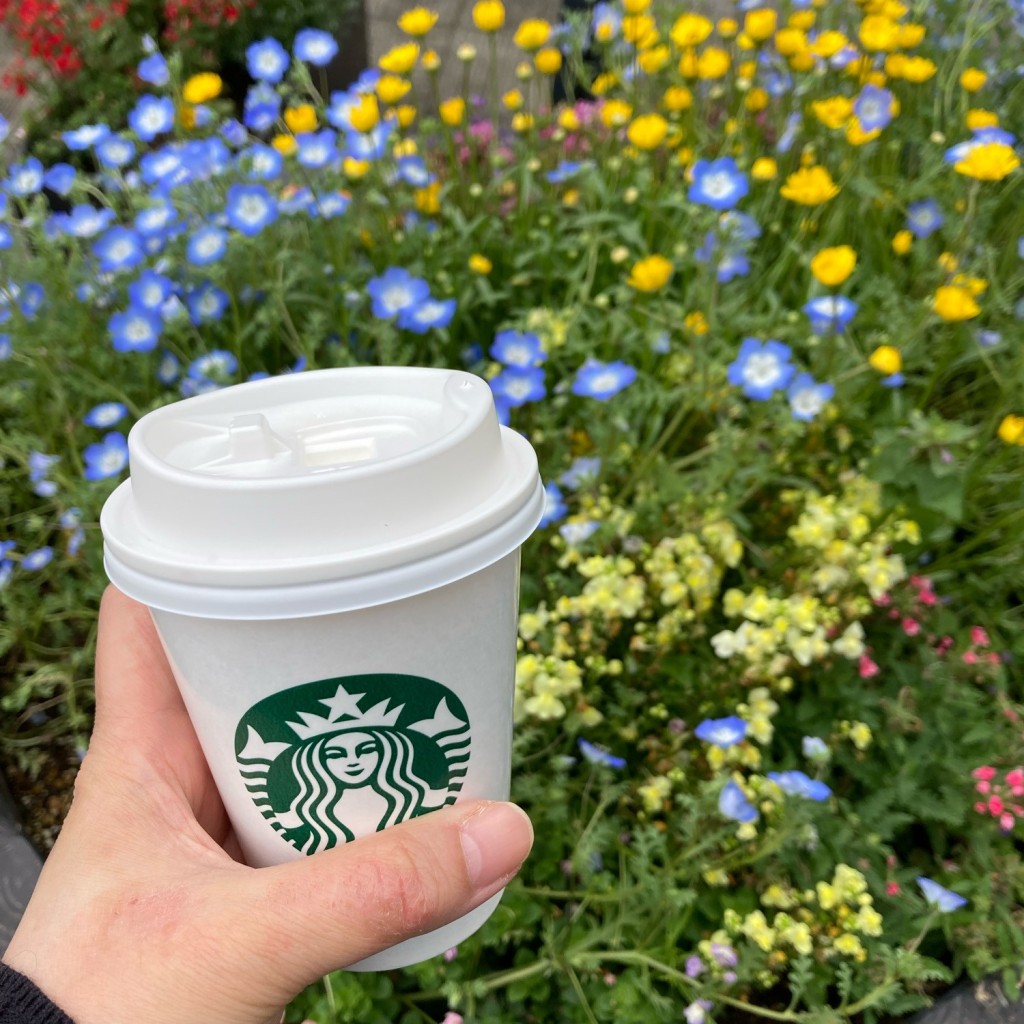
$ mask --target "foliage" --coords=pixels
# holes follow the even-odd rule
[[[291,1007],[289,1020],[620,1020],[770,1019],[808,1024],[909,1014],[960,974],[1000,973],[1013,994],[1024,949],[1022,607],[1024,220],[1017,139],[996,122],[1019,123],[1023,86],[1012,59],[1019,11],[947,4],[914,13],[896,0],[748,12],[713,23],[673,3],[601,4],[563,30],[534,21],[516,30],[524,61],[514,88],[491,73],[486,97],[442,96],[429,35],[389,53],[348,92],[322,96],[314,83],[329,46],[316,34],[296,38],[296,57],[267,39],[248,46],[245,62],[258,80],[235,111],[215,74],[189,77],[181,55],[169,56],[169,84],[137,99],[124,132],[103,124],[71,137],[102,164],[94,176],[68,170],[66,210],[51,209],[41,187],[55,172],[27,159],[7,173],[0,387],[4,745],[25,758],[43,742],[87,743],[92,629],[102,578],[98,508],[127,470],[126,427],[163,403],[259,375],[371,363],[463,366],[489,379],[500,416],[536,445],[549,495],[543,527],[524,550],[513,796],[533,815],[536,850],[486,927],[447,956],[386,976],[333,975]],[[489,0],[459,61],[496,48],[501,5]],[[552,79],[566,68],[595,98],[549,108]],[[432,18],[419,11],[404,27],[429,34]]]

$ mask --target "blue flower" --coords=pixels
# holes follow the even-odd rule
[[[222,229],[213,225],[207,225],[200,228],[191,235],[188,241],[186,255],[190,263],[196,266],[206,266],[221,260],[226,253],[228,237],[226,232]]]
[[[44,479],[51,468],[59,462],[61,456],[54,454],[49,454],[30,449],[28,460],[29,479],[31,483],[36,483]]]
[[[160,199],[157,203],[142,210],[135,217],[134,225],[139,234],[147,239],[161,235],[175,224],[177,217],[177,211],[171,202],[166,199]]]
[[[209,282],[205,282],[188,295],[188,308],[192,323],[196,325],[220,320],[229,303],[229,296],[221,289]]]
[[[801,373],[795,377],[789,387],[787,394],[793,417],[798,420],[807,422],[814,418],[834,395],[834,386],[828,383],[817,383],[809,373]]]
[[[421,156],[414,155],[399,158],[397,162],[397,172],[400,179],[414,188],[424,188],[433,183],[437,178],[428,169]]]
[[[381,122],[369,132],[363,133],[351,131],[346,134],[346,150],[345,155],[354,159],[366,162],[374,162],[384,156],[387,151],[390,137],[394,129],[394,123],[391,119]]]
[[[172,353],[165,351],[160,354],[160,360],[156,368],[155,375],[159,383],[168,386],[174,383],[180,374],[180,363],[177,357]]]
[[[894,105],[894,96],[889,90],[867,83],[853,103],[853,111],[863,132],[870,132],[883,129],[892,121]]]
[[[589,358],[577,371],[571,387],[572,393],[579,396],[595,398],[600,401],[608,400],[636,380],[637,372],[634,367],[620,361],[606,363]]]
[[[53,557],[53,548],[49,546],[45,546],[24,554],[21,560],[21,568],[26,571],[36,571],[41,569],[50,563]]]
[[[805,304],[803,310],[810,320],[811,329],[818,335],[831,332],[841,333],[849,323],[859,308],[856,303],[846,297],[837,295],[816,297]]]
[[[315,202],[310,211],[311,215],[315,215],[325,219],[329,219],[344,214],[348,208],[351,201],[350,197],[339,191],[317,196]]]
[[[574,176],[581,171],[587,169],[593,165],[590,161],[565,161],[563,160],[552,170],[546,173],[545,177],[548,182],[554,184],[559,184]]]
[[[997,347],[1002,341],[1002,336],[998,331],[992,330],[979,329],[976,336],[979,345],[985,348]]]
[[[767,777],[776,783],[786,794],[799,796],[816,801],[823,801],[828,799],[832,791],[824,782],[812,779],[800,770],[790,770],[782,772],[768,772]]]
[[[83,423],[89,426],[100,428],[108,428],[119,422],[127,413],[127,408],[123,403],[111,401],[99,404],[90,409],[83,418]]]
[[[279,212],[286,215],[303,214],[312,215],[312,210],[315,203],[315,199],[311,189],[307,187],[302,187],[293,190],[280,200],[279,207]]]
[[[441,300],[429,296],[425,300],[413,306],[404,309],[398,314],[397,325],[401,328],[419,334],[424,334],[431,329],[447,327],[453,317],[456,309],[456,299]]]
[[[693,732],[699,739],[721,748],[727,748],[744,740],[747,729],[747,723],[741,718],[734,716],[730,716],[720,719],[710,719],[702,721]]]
[[[246,51],[246,62],[249,73],[256,81],[275,83],[280,82],[288,68],[290,61],[289,55],[282,45],[274,38],[265,38],[250,45]]]
[[[99,269],[103,272],[114,272],[136,267],[145,259],[145,252],[139,234],[133,230],[122,226],[114,226],[93,243],[93,251],[99,261]]]
[[[69,194],[74,184],[76,176],[75,168],[67,163],[60,162],[47,169],[44,174],[44,187],[63,197]]]
[[[796,371],[789,361],[792,354],[788,346],[774,340],[762,342],[753,338],[744,338],[737,359],[727,368],[727,375],[730,383],[742,387],[744,395],[755,400],[766,400],[777,391],[786,389]]]
[[[505,330],[497,333],[489,351],[492,358],[508,366],[525,367],[538,365],[547,359],[547,355],[543,350],[541,340],[534,332],[521,332],[513,330]]]
[[[158,312],[166,301],[174,291],[175,285],[170,278],[151,270],[145,270],[128,287],[128,294],[131,304],[137,308]]]
[[[827,761],[830,757],[830,752],[827,744],[821,737],[807,735],[802,738],[802,752],[804,756],[813,761],[820,762]]]
[[[74,206],[64,223],[65,231],[72,236],[80,238],[93,238],[108,227],[115,217],[114,211],[109,208],[98,209],[88,204],[81,204]]]
[[[129,307],[126,311],[115,313],[110,319],[108,327],[114,349],[120,352],[149,352],[155,348],[162,329],[162,320],[150,310]]]
[[[197,379],[212,380],[218,382],[228,379],[236,373],[238,368],[238,361],[236,356],[228,351],[215,349],[194,359],[187,369],[188,376]]]
[[[122,433],[114,431],[106,434],[102,441],[90,445],[82,452],[85,463],[84,475],[85,479],[93,481],[105,479],[120,474],[128,463],[128,450],[126,438]]]
[[[169,81],[169,70],[165,58],[159,53],[154,52],[141,60],[137,67],[137,73],[140,79],[152,85],[159,86],[167,85]]]
[[[278,213],[277,203],[266,188],[260,185],[247,185],[233,184],[228,187],[225,211],[229,225],[242,234],[250,237],[257,235],[268,225],[277,219]]]
[[[173,128],[175,114],[174,105],[171,99],[166,97],[157,97],[150,94],[141,96],[128,116],[129,125],[139,138],[149,143],[159,135],[169,131]]]
[[[934,881],[924,876],[918,876],[916,880],[923,893],[928,904],[943,913],[947,913],[955,911],[966,905],[970,901],[954,892],[943,887]]]
[[[12,339],[10,333],[0,333],[0,362],[10,359],[13,353]]]
[[[250,130],[258,132],[265,131],[272,127],[280,114],[281,106],[281,98],[273,87],[264,82],[257,82],[246,94],[243,111],[243,122]]]
[[[750,803],[740,786],[734,780],[729,780],[723,788],[719,796],[718,807],[720,813],[725,817],[743,824],[755,822],[758,818],[759,814],[755,807]]]
[[[4,224],[0,224],[0,250],[7,250],[12,247],[14,238],[10,229]]]
[[[576,546],[584,542],[598,529],[600,524],[594,520],[576,520],[565,523],[559,527],[559,534],[570,548]]]
[[[135,145],[127,138],[121,135],[112,134],[98,144],[95,148],[96,157],[104,167],[113,168],[120,168],[131,162],[135,154]]]
[[[626,760],[616,756],[598,747],[584,738],[578,738],[578,746],[585,760],[592,764],[599,764],[609,767],[619,769],[626,766]]]
[[[743,242],[754,241],[761,237],[762,231],[760,224],[753,216],[740,211],[732,210],[719,215],[719,229],[730,241]]]
[[[390,267],[381,275],[373,278],[367,283],[367,291],[371,298],[373,315],[380,319],[388,319],[425,300],[429,295],[429,286],[425,280],[411,276],[404,268]]]
[[[889,376],[882,378],[880,382],[883,386],[890,388],[898,388],[903,386],[905,382],[905,377],[902,373],[898,372]]]
[[[299,60],[321,67],[326,66],[336,55],[338,51],[338,45],[333,36],[327,32],[315,29],[303,29],[296,34],[293,49],[295,57]]]
[[[90,148],[111,134],[110,127],[102,123],[94,125],[84,125],[77,129],[63,132],[62,138],[67,148],[73,151],[83,151]]]
[[[920,240],[928,237],[944,225],[944,217],[938,204],[933,198],[909,204],[907,212],[907,228]]]
[[[0,143],[2,143],[8,136],[10,128],[8,120],[0,114]]]
[[[601,468],[601,459],[597,457],[587,457],[581,456],[576,458],[570,466],[558,477],[559,483],[568,488],[574,490],[597,481]]]
[[[718,264],[716,271],[717,280],[721,283],[727,283],[737,277],[746,276],[750,271],[750,265],[746,254],[740,251],[726,252]]]
[[[233,118],[224,121],[220,126],[220,133],[229,146],[239,148],[245,145],[249,140],[249,136],[243,124]]]
[[[300,165],[312,168],[321,168],[329,165],[338,160],[340,156],[337,146],[337,136],[334,130],[328,128],[317,132],[301,133],[295,137],[298,147],[296,158]]]
[[[499,396],[512,408],[520,407],[524,404],[544,398],[546,394],[544,369],[538,366],[528,367],[507,367],[489,382],[495,396]]]
[[[240,154],[243,163],[247,168],[247,176],[254,179],[270,180],[279,176],[282,172],[284,160],[282,154],[270,146],[260,143],[256,143]]]
[[[705,205],[718,210],[730,210],[749,192],[749,184],[746,177],[739,170],[734,160],[728,156],[713,161],[699,160],[694,164],[692,172],[693,178],[688,195],[691,202]]]
[[[354,91],[335,91],[331,93],[326,113],[327,120],[336,128],[348,131],[351,130],[350,112],[359,104],[359,98]]]
[[[559,487],[553,481],[545,485],[545,503],[539,525],[542,528],[559,521],[568,513],[568,508],[563,499],[563,495]]]
[[[9,175],[4,184],[5,189],[9,194],[20,197],[25,197],[38,193],[44,186],[44,169],[42,163],[34,157],[29,157],[24,162],[11,166]]]
[[[32,319],[40,310],[45,300],[45,291],[42,284],[31,282],[23,285],[18,297],[19,308],[26,319]]]

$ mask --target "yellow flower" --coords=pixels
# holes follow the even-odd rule
[[[1020,160],[1011,146],[998,142],[991,142],[971,146],[965,157],[954,165],[957,172],[979,180],[1000,181],[1020,166]]]
[[[857,258],[856,251],[846,244],[820,250],[811,260],[810,268],[813,275],[820,283],[829,287],[835,287],[843,283],[850,275],[856,266]]]
[[[693,101],[693,97],[691,92],[686,86],[673,86],[666,89],[663,98],[663,104],[666,109],[671,112],[678,112],[691,108]]]
[[[856,146],[863,145],[879,137],[881,133],[881,129],[873,129],[869,131],[865,131],[858,120],[855,116],[847,125],[845,134],[848,142],[852,145]]]
[[[766,90],[759,87],[754,87],[747,95],[744,101],[744,105],[747,110],[755,113],[766,109],[769,104],[769,96]]]
[[[797,28],[787,27],[777,31],[775,42],[776,49],[780,55],[789,57],[807,48],[807,38],[805,33]]]
[[[651,4],[651,0],[623,0],[623,8],[626,14],[634,15],[642,13],[648,9]]]
[[[910,56],[905,59],[902,66],[902,76],[905,80],[915,83],[922,83],[935,75],[937,68],[934,62],[927,58],[916,56]]]
[[[184,100],[188,103],[198,105],[213,99],[220,95],[223,83],[219,75],[211,72],[203,72],[191,76],[184,84],[182,94]]]
[[[195,127],[196,118],[194,108],[186,104],[178,108],[177,115],[179,123],[183,129],[189,130]]]
[[[958,262],[956,257],[951,253],[947,251],[940,254],[937,261],[940,268],[950,274],[954,273],[958,267]]]
[[[926,29],[923,24],[915,23],[905,23],[900,25],[899,30],[898,43],[901,48],[907,49],[911,49],[919,45],[925,37],[926,33]]]
[[[754,42],[763,42],[770,38],[775,33],[777,24],[777,14],[775,10],[770,8],[758,8],[747,12],[744,19],[743,30]]]
[[[686,49],[680,57],[678,64],[678,71],[681,76],[685,78],[695,78],[697,74],[697,55],[695,50],[691,49]]]
[[[622,21],[621,27],[623,38],[634,45],[639,50],[643,50],[657,42],[659,37],[656,23],[651,15],[645,14],[627,15]]]
[[[957,285],[948,285],[939,287],[936,291],[933,302],[933,309],[942,319],[948,322],[956,322],[973,318],[979,315],[981,311],[968,288]]]
[[[553,75],[557,74],[562,65],[562,57],[561,53],[557,48],[551,47],[546,47],[538,51],[535,56],[534,61],[537,70],[542,74]]]
[[[913,237],[912,233],[908,230],[904,229],[897,232],[892,241],[892,250],[898,255],[905,255],[910,249],[912,245]]]
[[[855,934],[850,933],[846,933],[836,938],[833,944],[835,949],[844,955],[851,956],[858,960],[862,960],[866,956],[866,952],[863,947],[860,940]]]
[[[400,127],[405,128],[409,127],[414,121],[419,110],[413,105],[409,104],[403,104],[394,108],[394,113]]]
[[[417,6],[403,13],[399,18],[397,24],[401,31],[413,37],[423,37],[435,26],[439,16],[437,12],[421,6]]]
[[[433,50],[427,50],[422,54],[421,64],[424,69],[429,72],[438,70],[441,64],[441,60],[439,54]]]
[[[443,101],[439,106],[439,112],[442,120],[445,124],[453,127],[461,124],[464,118],[466,105],[463,97],[453,97]]]
[[[751,168],[750,174],[753,179],[761,181],[765,181],[774,179],[778,173],[777,163],[774,158],[766,157],[759,157],[754,162]]]
[[[525,19],[521,22],[514,36],[514,44],[522,49],[529,51],[537,50],[547,42],[551,34],[551,25],[545,19]]]
[[[685,327],[697,336],[701,336],[706,335],[709,329],[709,325],[705,316],[701,311],[695,311],[686,315],[683,322]]]
[[[418,210],[425,214],[435,214],[439,212],[440,207],[439,200],[440,182],[435,182],[415,192],[415,203]]]
[[[902,368],[902,360],[900,351],[895,347],[888,345],[883,345],[876,348],[869,357],[868,361],[870,366],[878,372],[886,376],[900,372]]]
[[[502,103],[505,108],[511,111],[515,111],[523,107],[524,99],[522,92],[517,89],[512,89],[504,93],[502,97]]]
[[[872,731],[866,723],[855,721],[851,723],[849,734],[852,742],[858,750],[865,750],[871,743],[873,739]]]
[[[668,64],[671,58],[671,51],[667,45],[662,44],[643,51],[638,56],[638,62],[645,73],[649,75],[657,74]]]
[[[666,776],[657,776],[638,788],[637,792],[643,802],[645,810],[649,813],[656,813],[662,810],[665,801],[671,792],[671,784]]]
[[[845,96],[838,95],[812,102],[811,107],[816,118],[829,129],[839,129],[845,126],[852,115],[853,102]]]
[[[697,75],[700,79],[712,80],[724,77],[731,63],[729,53],[723,49],[713,47],[709,47],[700,54],[697,61]]]
[[[956,275],[950,283],[953,285],[965,287],[969,291],[972,296],[977,296],[982,294],[987,290],[988,284],[987,280],[967,275],[961,273]]]
[[[568,106],[559,111],[558,118],[558,125],[564,130],[570,132],[574,132],[579,130],[581,123],[579,117],[573,109]]]
[[[1024,446],[1024,416],[1009,414],[1002,419],[997,430],[997,435],[1004,443],[1019,446]]]
[[[472,18],[477,29],[483,32],[495,32],[503,27],[505,20],[505,9],[501,0],[478,0],[472,11]]]
[[[730,38],[736,35],[739,30],[739,23],[733,18],[726,17],[719,20],[716,27],[720,35],[724,38]]]
[[[972,67],[964,70],[960,76],[959,82],[962,88],[969,93],[973,93],[979,91],[985,84],[987,80],[987,76],[985,72],[977,68]]]
[[[820,33],[810,47],[814,54],[824,59],[833,57],[848,44],[848,39],[843,33],[832,30]]]
[[[625,101],[614,99],[604,103],[600,112],[601,119],[605,126],[610,128],[622,126],[632,117],[632,105]]]
[[[692,13],[686,13],[677,18],[669,32],[672,42],[680,49],[695,47],[706,40],[713,30],[713,24],[709,19],[701,15]]]
[[[994,112],[979,108],[975,108],[968,110],[966,117],[966,125],[969,130],[974,131],[984,128],[999,126],[999,116]]]
[[[859,38],[865,49],[872,51],[890,51],[896,48],[899,42],[899,27],[894,21],[882,15],[868,15],[863,20],[859,29]]]
[[[534,124],[534,118],[532,114],[520,111],[514,114],[512,119],[511,126],[514,131],[521,134],[530,130]]]
[[[811,206],[819,205],[835,197],[840,191],[826,168],[818,166],[802,168],[789,175],[779,192],[783,197],[800,204]]]
[[[349,117],[352,127],[358,132],[368,132],[378,124],[380,117],[378,102],[376,96],[372,94],[364,94],[359,97],[359,102],[352,107]]]
[[[396,75],[384,74],[377,80],[376,92],[381,101],[390,105],[396,104],[405,97],[412,87],[409,80]]]
[[[371,167],[370,161],[363,161],[350,157],[345,157],[342,165],[345,175],[353,179],[357,179],[361,178],[367,174]]]
[[[595,95],[602,96],[613,88],[618,83],[618,76],[612,72],[604,72],[597,76],[591,86],[591,92]]]
[[[662,255],[655,254],[642,259],[634,264],[627,282],[631,287],[639,291],[650,293],[657,291],[665,285],[673,274],[673,268],[672,263]]]
[[[651,150],[657,148],[665,139],[668,129],[668,123],[661,115],[654,113],[639,116],[631,122],[627,131],[627,136],[631,144],[642,150]]]
[[[273,148],[283,155],[286,156],[293,154],[297,149],[297,143],[294,136],[285,134],[278,134],[270,141]]]
[[[309,104],[302,104],[296,107],[286,108],[283,117],[288,128],[295,134],[314,131],[318,125],[317,115],[314,107]]]
[[[809,10],[797,10],[792,13],[788,20],[788,24],[793,27],[806,31],[813,27],[817,19],[816,12]]]
[[[392,48],[378,59],[378,65],[382,71],[394,74],[408,74],[414,67],[419,57],[420,49],[418,43],[410,42]]]
[[[485,275],[489,274],[493,268],[492,261],[485,256],[479,253],[474,253],[469,257],[468,264],[469,269],[478,274]]]
[[[465,63],[469,63],[476,59],[477,54],[477,50],[472,44],[464,43],[459,46],[456,51],[456,55],[459,60]]]

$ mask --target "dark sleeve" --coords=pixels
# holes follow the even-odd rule
[[[72,1020],[45,996],[32,981],[9,966],[0,962],[0,1024],[75,1024]]]

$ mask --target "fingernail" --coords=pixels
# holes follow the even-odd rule
[[[517,870],[529,852],[533,841],[533,829],[528,816],[513,803],[495,802],[463,821],[460,826],[460,835],[468,877],[477,889],[485,888],[500,880],[505,880]]]

